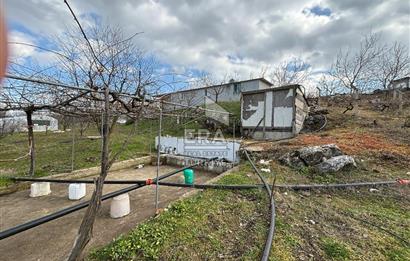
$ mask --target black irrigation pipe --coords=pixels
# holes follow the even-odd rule
[[[341,189],[353,187],[365,187],[382,186],[386,186],[399,184],[399,180],[389,181],[365,182],[348,183],[332,184],[301,184],[289,185],[285,184],[281,185],[275,185],[275,187],[283,189],[301,190],[322,189]]]
[[[90,180],[72,179],[61,179],[43,178],[39,178],[19,177],[6,177],[13,181],[22,182],[26,181],[31,182],[40,182],[61,183],[78,183],[95,184],[94,180]],[[147,182],[144,180],[106,180],[105,179],[104,184],[144,184]]]
[[[64,216],[87,207],[90,203],[90,200],[61,210],[34,220],[24,223],[1,232],[0,233],[0,240],[4,239],[27,230],[48,222]],[[135,190],[143,187],[149,184],[137,184],[132,186],[115,191],[102,196],[101,201]],[[201,164],[199,161],[198,163],[179,169],[163,175],[158,178],[158,180],[164,179],[171,176],[176,174],[186,169],[191,168],[197,166]],[[152,179],[153,184],[156,182],[156,178]],[[217,158],[213,158],[206,161],[212,161]]]
[[[266,181],[263,177],[254,163],[251,159],[247,151],[245,149],[244,152],[248,160],[251,164],[254,170],[257,174],[263,183],[269,197],[270,201],[271,216],[269,229],[263,253],[261,260],[264,261],[268,261],[270,252],[275,231],[275,203],[272,192],[271,187]]]
[[[255,189],[262,188],[264,184],[254,185],[253,184],[247,185],[248,184],[241,185],[243,184],[237,185],[233,185],[213,184],[185,184],[181,183],[163,182],[159,182],[159,185],[165,186],[176,187],[190,188],[199,189],[221,189],[234,190],[251,189]]]
[[[275,185],[274,188],[284,189],[299,190],[324,189],[341,189],[353,187],[367,187],[397,185],[401,184],[397,181],[381,181],[379,182],[369,182],[353,183],[331,184],[301,184],[291,185],[285,184],[279,185]],[[178,187],[190,188],[201,189],[223,189],[232,190],[253,189],[257,189],[265,187],[265,184],[241,184],[235,185],[213,184],[187,184],[167,182],[159,182],[159,185],[165,186]],[[270,189],[273,186],[268,185]]]
[[[274,186],[275,188],[284,189],[297,190],[326,189],[341,189],[353,187],[363,187],[386,186],[395,185],[399,184],[398,180],[386,181],[367,182],[345,183],[323,184],[279,184]],[[166,182],[159,182],[159,185],[175,187],[183,187],[201,189],[230,189],[234,190],[241,189],[255,189],[264,187],[264,184],[246,184],[234,185],[212,184],[189,184]],[[11,180],[20,182],[21,181],[40,182],[63,183],[79,183],[94,184],[94,180],[84,180],[76,179],[72,180],[68,179],[67,180],[53,179],[37,178],[15,177],[5,177]],[[145,180],[106,180],[103,184],[145,184],[148,182]]]

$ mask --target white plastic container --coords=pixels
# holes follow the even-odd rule
[[[38,197],[47,195],[51,193],[50,184],[49,182],[38,182],[36,183],[32,183],[30,187],[30,197]]]
[[[111,202],[110,209],[110,216],[113,218],[119,218],[128,215],[130,212],[130,202],[128,193],[125,193],[113,198]]]
[[[70,184],[69,187],[69,199],[72,200],[78,200],[82,198],[86,195],[86,184],[84,183],[77,183],[73,184]]]

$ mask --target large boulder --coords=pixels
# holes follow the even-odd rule
[[[324,157],[325,157],[324,150],[319,146],[315,146],[313,147],[306,147],[299,150],[299,158],[308,166],[313,166],[322,162]]]
[[[337,145],[333,144],[326,144],[328,145],[305,147],[286,154],[279,158],[279,160],[281,163],[292,167],[299,168],[306,166],[314,166],[321,163],[327,159],[337,156],[344,155],[340,149]]]
[[[322,145],[321,147],[323,151],[323,154],[327,159],[333,157],[343,155],[343,153],[339,147],[335,144],[328,144],[326,145]]]
[[[323,173],[336,172],[341,170],[344,169],[352,167],[356,167],[356,164],[354,158],[350,156],[346,155],[341,155],[339,156],[333,157],[324,161],[316,166],[316,170],[317,169],[319,173]]]
[[[283,156],[279,158],[279,162],[285,165],[296,168],[301,168],[307,165],[299,158],[299,151],[295,151],[293,152],[287,153],[283,155]]]

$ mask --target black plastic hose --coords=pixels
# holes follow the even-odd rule
[[[263,261],[267,261],[269,258],[270,251],[275,231],[275,204],[271,188],[259,171],[252,160],[251,159],[247,151],[245,149],[244,152],[248,160],[251,164],[254,170],[257,174],[263,183],[269,197],[270,201],[271,216],[269,229],[263,253],[261,260]]]
[[[0,233],[0,240],[1,240],[14,235],[35,227],[48,222],[64,216],[76,211],[77,211],[86,207],[90,204],[90,201],[85,201],[85,202],[66,208],[56,212],[28,222],[24,223],[1,232]],[[138,184],[125,188],[103,195],[101,199],[102,201],[143,187],[147,185],[145,184]],[[176,174],[186,169],[194,167],[199,165],[203,162],[198,162],[198,163],[179,169],[163,175],[158,178],[158,180],[161,180]],[[206,161],[212,161],[217,158],[213,158]],[[156,183],[156,179],[153,179],[152,183]]]
[[[391,181],[362,182],[348,183],[320,184],[280,184],[273,186],[276,188],[283,189],[300,190],[323,189],[340,189],[352,187],[366,187],[383,186],[396,185],[399,183],[395,180]],[[260,188],[264,187],[264,184],[246,184],[234,185],[212,184],[188,184],[168,182],[159,182],[159,185],[177,187],[183,187],[201,189],[230,189],[234,190],[241,189],[253,189]],[[47,182],[56,183],[81,183],[92,184],[95,182],[92,180],[83,180],[79,179],[69,180],[52,179],[38,178],[12,177],[5,177],[8,179],[15,181]],[[106,180],[103,184],[146,184],[147,180]]]

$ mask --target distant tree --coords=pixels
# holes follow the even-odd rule
[[[360,44],[360,49],[356,52],[352,52],[349,48],[344,50],[340,49],[335,61],[330,71],[330,75],[337,79],[340,83],[358,98],[360,92],[365,89],[365,85],[369,83],[371,79],[371,73],[376,60],[382,52],[382,48],[378,47],[379,35],[371,33],[364,37]]]
[[[212,87],[208,89],[208,92],[213,95],[215,103],[218,103],[218,99],[221,93],[222,94],[225,90],[226,92],[227,84],[225,83],[220,83],[219,85],[215,85]]]
[[[338,80],[333,78],[334,77],[327,77],[324,75],[323,75],[318,82],[317,88],[319,91],[319,96],[330,96],[334,95],[340,91],[340,84]]]
[[[271,68],[270,79],[274,86],[279,86],[291,84],[302,84],[306,81],[310,74],[310,65],[305,62],[299,58],[293,58],[293,59],[285,61]]]
[[[376,60],[383,50],[378,44],[380,38],[378,34],[370,33],[364,37],[360,44],[359,50],[353,53],[349,48],[344,50],[340,49],[335,61],[331,68],[330,73],[334,78],[338,80],[341,85],[346,88],[352,93],[353,100],[352,105],[355,114],[357,112],[358,106],[359,94],[367,88],[372,82],[371,73]]]
[[[408,48],[404,45],[395,41],[391,46],[385,46],[382,51],[380,55],[376,58],[372,67],[373,71],[372,73],[383,89],[387,89],[393,80],[410,75],[410,61],[409,52]]]

